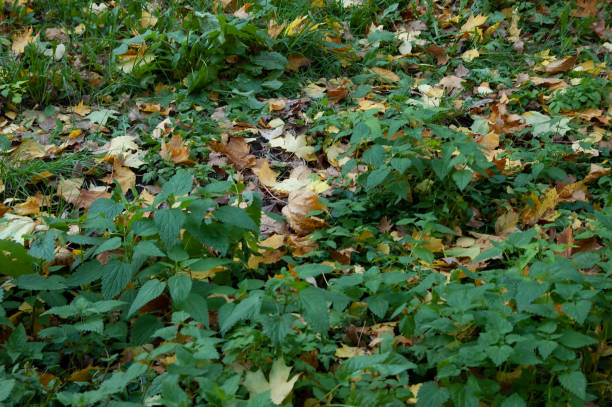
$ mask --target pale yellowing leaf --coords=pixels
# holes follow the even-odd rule
[[[32,37],[33,29],[30,27],[20,34],[13,37],[13,41],[11,46],[11,50],[15,55],[23,54],[26,46],[30,43],[34,42],[38,37],[38,33]]]
[[[486,21],[488,17],[485,15],[479,14],[475,16],[472,13],[468,19],[462,26],[460,30],[461,33],[471,33],[475,28],[480,26],[484,24]]]
[[[293,153],[300,158],[311,161],[317,158],[313,156],[314,147],[308,145],[305,135],[294,136],[291,134],[287,134],[283,137],[279,137],[272,140],[269,144],[273,147],[281,148],[289,152]]]

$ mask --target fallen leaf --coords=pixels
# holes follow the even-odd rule
[[[130,168],[122,166],[115,162],[114,164],[112,173],[101,179],[104,183],[111,184],[116,180],[119,184],[123,193],[125,194],[135,186],[136,179],[136,175]]]
[[[269,37],[275,40],[285,27],[286,23],[284,22],[280,25],[273,19],[272,19],[268,21],[267,32]]]
[[[310,211],[324,210],[325,206],[319,202],[317,194],[309,189],[301,189],[303,190],[294,191],[289,194],[288,203],[282,210],[283,215],[286,217],[289,224],[293,230],[300,234],[304,235],[324,226],[326,222],[322,219],[314,216],[306,216]]]
[[[281,148],[289,152],[294,153],[298,157],[310,161],[317,159],[313,154],[314,150],[314,147],[308,145],[305,135],[295,136],[291,134],[287,134],[283,137],[276,138],[270,141],[270,146],[273,147]]]
[[[289,376],[292,368],[285,365],[284,360],[281,358],[274,360],[269,376],[269,382],[265,377],[261,369],[255,372],[247,372],[245,376],[244,385],[247,389],[252,397],[258,394],[270,390],[270,400],[277,405],[282,404],[283,400],[290,394],[294,386],[301,374],[294,375],[290,380]]]
[[[569,71],[574,65],[578,57],[579,56],[571,56],[573,57],[568,57],[550,62],[545,66],[545,72],[548,74],[553,74],[565,72]]]
[[[344,359],[348,359],[357,356],[366,355],[366,350],[360,347],[355,347],[349,346],[343,343],[341,347],[337,348],[334,355],[339,358]]]
[[[369,70],[376,74],[384,79],[389,82],[397,82],[401,79],[398,75],[393,72],[389,70],[378,67],[373,68]]]
[[[591,163],[589,172],[583,181],[585,182],[589,182],[594,181],[603,176],[610,174],[611,170],[611,168],[605,168],[597,164]]]
[[[81,190],[78,198],[77,199],[77,206],[82,209],[88,209],[94,201],[100,198],[109,198],[111,194],[105,191],[107,190]]]
[[[508,210],[503,214],[499,216],[495,223],[495,232],[497,236],[506,236],[513,232],[517,231],[516,227],[519,219],[519,215],[513,210]]]
[[[18,204],[14,206],[14,210],[15,214],[22,216],[38,214],[43,203],[43,199],[39,192],[37,195],[28,197],[24,203]]]
[[[529,196],[532,205],[527,204],[521,213],[520,218],[523,225],[532,225],[542,220],[553,222],[559,215],[555,209],[559,200],[559,196],[555,188],[549,188],[541,200],[533,191]]]
[[[11,47],[12,52],[17,55],[23,54],[27,45],[37,40],[39,35],[38,33],[34,36],[32,36],[33,31],[32,26],[20,34],[14,36],[13,41]]]
[[[33,231],[37,224],[32,218],[25,216],[21,216],[8,213],[5,213],[2,219],[7,222],[0,222],[0,239],[12,240],[20,244],[24,245],[24,235],[29,234]]]
[[[160,155],[165,158],[168,158],[174,162],[174,164],[179,164],[183,163],[190,164],[194,164],[194,162],[189,159],[189,149],[184,143],[181,136],[178,134],[176,134],[171,137],[170,141],[166,144],[165,140],[162,141],[160,152]]]
[[[20,160],[30,160],[43,158],[48,155],[44,147],[36,141],[30,140],[26,140],[11,154]]]
[[[231,136],[226,143],[215,142],[211,143],[211,148],[215,151],[225,154],[233,165],[234,164],[238,169],[242,169],[254,166],[256,161],[255,156],[250,153],[250,148],[243,137]]]
[[[467,21],[461,26],[460,31],[462,33],[469,33],[473,32],[475,28],[480,26],[484,24],[486,21],[488,17],[485,15],[479,14],[475,16],[473,15],[474,14],[470,15]]]
[[[141,15],[140,26],[145,28],[147,27],[151,27],[155,26],[158,20],[158,18],[154,16],[145,10],[142,10]]]
[[[91,113],[91,107],[86,105],[85,106],[82,99],[79,104],[70,108],[70,111],[77,114],[82,117],[83,117]]]
[[[256,162],[253,172],[258,176],[259,182],[267,187],[275,187],[278,183],[276,179],[278,177],[278,173],[274,172],[270,167],[268,161],[264,158],[259,158]]]
[[[292,70],[290,71],[298,72],[301,68],[309,65],[310,61],[311,60],[307,58],[302,56],[293,54],[288,56],[288,62],[287,69]]]
[[[462,59],[466,62],[470,62],[474,60],[476,58],[480,56],[480,54],[478,50],[476,49],[472,49],[464,52],[461,56]]]

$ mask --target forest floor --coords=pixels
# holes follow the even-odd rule
[[[118,0],[95,3],[87,0],[0,0],[0,405],[149,406],[502,406],[604,406],[612,397],[612,200],[611,151],[612,6],[605,1],[295,0]]]

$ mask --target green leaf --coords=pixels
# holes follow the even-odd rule
[[[513,393],[512,395],[504,400],[500,406],[501,407],[527,407],[526,403],[525,402],[521,396],[516,393]]]
[[[115,250],[121,246],[122,241],[120,237],[114,237],[105,241],[98,247],[94,253],[94,255],[100,254],[101,253],[107,251]]]
[[[193,177],[191,173],[180,168],[174,176],[170,178],[170,180],[163,185],[161,193],[157,196],[163,196],[159,199],[164,199],[171,195],[176,196],[180,196],[188,194],[191,190],[193,183]],[[154,202],[158,202],[157,198]]]
[[[565,303],[562,307],[562,310],[579,324],[582,325],[587,317],[590,311],[592,303],[586,300]]]
[[[166,283],[155,279],[146,282],[140,289],[136,297],[131,305],[127,315],[128,318],[140,308],[144,305],[161,295],[166,287]]]
[[[102,293],[105,298],[112,298],[119,294],[130,281],[132,276],[132,266],[129,264],[123,263],[117,260],[113,260],[103,267],[102,282]]]
[[[169,278],[168,285],[170,293],[172,300],[176,303],[180,303],[186,300],[192,288],[192,279],[188,275],[184,274],[178,274]]]
[[[5,401],[10,395],[13,389],[16,382],[16,380],[14,379],[3,379],[1,380],[0,381],[0,402]]]
[[[190,293],[185,300],[181,304],[182,309],[186,312],[197,321],[203,324],[208,328],[209,324],[208,305],[206,299],[199,295],[195,293]]]
[[[532,126],[532,133],[534,137],[537,137],[551,133],[565,135],[570,129],[568,124],[572,118],[566,117],[559,117],[553,118],[535,111],[529,111],[522,115],[526,123]]]
[[[270,339],[273,344],[278,345],[283,344],[288,335],[291,331],[295,317],[290,314],[284,314],[281,316],[275,315],[271,317],[262,317],[261,322],[264,332]]]
[[[295,271],[301,279],[312,278],[326,273],[330,273],[333,271],[333,267],[327,265],[317,264],[306,264],[304,265],[296,266]]]
[[[435,382],[429,381],[431,382],[425,382],[419,389],[417,396],[417,400],[416,407],[442,407],[444,403],[448,400],[450,396],[448,390],[444,388],[440,388]]]
[[[32,244],[28,252],[31,256],[37,257],[47,261],[51,261],[54,257],[55,245],[55,240],[56,236],[60,233],[58,230],[51,230],[46,232],[43,236],[35,240]]]
[[[419,258],[420,259],[427,263],[431,263],[434,261],[435,257],[430,251],[420,246],[415,246],[413,249],[413,254]]]
[[[259,227],[243,209],[237,207],[231,206],[223,206],[215,211],[214,214],[215,218],[224,223],[228,224],[245,229],[250,230],[257,232],[259,231]]]
[[[596,339],[573,330],[569,330],[564,332],[562,336],[559,338],[559,342],[565,346],[569,348],[575,349],[590,345],[593,345],[599,343]]]
[[[431,166],[434,172],[440,180],[444,180],[448,174],[449,170],[449,162],[443,159],[433,159],[435,160],[431,160]]]
[[[158,248],[153,241],[149,240],[143,240],[136,245],[134,249],[134,257],[164,257],[165,253]]]
[[[471,171],[467,170],[459,170],[461,171],[457,171],[452,174],[452,178],[455,183],[461,192],[462,191],[467,187],[468,183],[469,184],[473,177],[473,173]]]
[[[329,316],[327,304],[326,294],[324,290],[314,287],[307,287],[299,293],[299,298],[303,311],[303,317],[311,328],[321,333],[326,334],[329,329]]]
[[[499,366],[509,358],[513,353],[513,348],[507,345],[500,346],[492,346],[485,348],[485,352],[489,357],[495,364],[495,366]]]
[[[366,190],[368,191],[374,188],[383,182],[390,173],[392,168],[384,167],[386,168],[381,168],[374,170],[368,175],[366,183]]]
[[[51,275],[50,277],[46,278],[38,274],[32,274],[19,277],[16,281],[17,286],[22,289],[29,290],[62,290],[66,288],[65,280],[63,277],[56,275]]]
[[[249,296],[234,307],[230,314],[220,323],[220,329],[223,335],[238,322],[245,319],[251,318],[255,315],[258,314],[262,304],[262,292],[251,292]]]
[[[563,387],[567,390],[571,392],[581,399],[585,400],[586,396],[586,388],[587,382],[586,378],[583,373],[579,371],[572,372],[558,376],[559,381]]]
[[[186,216],[181,209],[174,208],[172,209],[162,209],[155,211],[154,220],[155,225],[158,227],[160,239],[166,248],[170,248],[177,244],[177,240],[181,229],[185,221]]]
[[[7,240],[0,240],[0,274],[8,275],[14,278],[27,274],[34,273],[33,262],[32,257],[28,254],[23,246],[15,242]]]
[[[268,70],[284,70],[288,63],[287,58],[281,54],[277,52],[271,52],[265,51],[252,58],[252,60],[255,64],[264,68]]]

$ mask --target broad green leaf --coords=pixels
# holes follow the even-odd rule
[[[198,294],[194,293],[190,293],[187,297],[181,304],[182,309],[190,315],[197,321],[203,324],[208,328],[209,324],[208,305],[206,299]]]
[[[174,176],[170,178],[170,180],[163,185],[161,195],[163,200],[164,199],[171,195],[175,196],[180,196],[188,194],[191,190],[193,183],[193,175],[189,172],[180,168]]]
[[[8,398],[12,391],[17,380],[13,379],[1,379],[0,382],[0,402],[4,401]]]
[[[174,208],[172,209],[162,209],[155,211],[154,222],[158,229],[160,238],[166,248],[170,248],[176,245],[179,234],[186,218],[186,216],[181,209]]]
[[[135,257],[139,256],[144,257],[164,257],[165,253],[161,251],[153,241],[149,240],[143,240],[136,245],[134,249],[134,255]]]
[[[370,190],[381,184],[390,173],[392,168],[385,167],[378,169],[374,170],[368,175],[366,183],[366,190]]]
[[[38,274],[31,274],[29,275],[24,275],[18,278],[16,281],[17,286],[22,289],[29,290],[62,290],[66,288],[65,279],[62,277],[57,275],[53,275],[46,278]]]
[[[191,291],[192,285],[192,280],[188,275],[184,274],[178,274],[169,278],[168,285],[170,293],[172,300],[176,303],[180,303],[186,299]]]
[[[455,183],[461,192],[462,191],[467,187],[468,183],[469,184],[473,177],[473,173],[471,171],[467,170],[459,170],[461,171],[457,171],[452,174],[452,178]]]
[[[502,403],[500,407],[527,407],[527,405],[523,398],[519,395],[517,393],[513,393],[511,396],[506,398]]]
[[[166,287],[166,283],[155,279],[146,282],[140,289],[134,300],[131,305],[127,315],[128,318],[136,312],[140,308],[144,305],[161,295]]]
[[[435,382],[429,381],[431,382],[426,382],[419,388],[417,396],[417,400],[416,407],[442,407],[444,403],[448,400],[450,396],[448,390],[444,388],[440,388]]]
[[[105,298],[110,298],[114,297],[120,293],[130,281],[132,276],[132,265],[124,263],[117,260],[113,260],[104,266],[102,277],[102,293]]]
[[[105,241],[98,247],[94,253],[94,255],[100,254],[101,253],[107,251],[115,250],[121,246],[122,241],[120,237],[114,237]]]
[[[0,274],[8,275],[14,278],[24,275],[34,273],[33,262],[32,258],[21,244],[8,240],[0,240]]]
[[[264,68],[268,70],[284,70],[288,63],[287,58],[281,54],[277,52],[271,52],[265,51],[260,53],[256,56],[251,59],[255,64]]]
[[[586,378],[582,372],[578,371],[573,372],[569,373],[558,376],[559,381],[563,387],[574,394],[579,398],[584,400],[586,397],[586,388],[587,382]]]
[[[311,328],[323,334],[327,333],[329,329],[329,316],[325,291],[315,287],[307,287],[299,293],[300,304],[301,304],[303,311],[303,317]]]
[[[240,208],[232,206],[223,206],[215,211],[214,210],[214,215],[219,221],[235,226],[245,229],[251,230],[255,232],[259,232],[259,227],[247,213],[246,211]]]
[[[564,312],[573,319],[579,324],[582,325],[587,317],[591,309],[592,304],[591,301],[583,300],[575,302],[569,302],[565,304],[561,307]]]
[[[220,329],[223,335],[238,322],[250,318],[259,313],[262,302],[262,292],[251,292],[249,296],[234,307],[230,314],[224,320],[220,321]]]
[[[559,339],[560,343],[569,348],[575,349],[590,345],[594,345],[598,341],[594,338],[583,334],[577,331],[571,330],[566,330],[563,334]]]
[[[296,266],[294,270],[300,278],[304,279],[309,278],[316,277],[322,274],[329,273],[333,272],[333,267],[328,265],[316,264],[303,264],[305,265]]]

